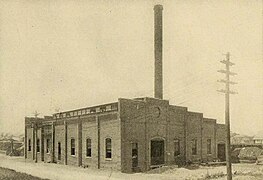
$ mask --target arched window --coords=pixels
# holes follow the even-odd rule
[[[74,157],[75,153],[75,139],[73,137],[71,140],[71,155],[73,155]]]
[[[175,139],[174,144],[174,156],[176,156],[180,155],[180,140],[179,139]]]
[[[36,147],[37,146],[36,148],[38,153],[40,152],[40,139],[37,139]]]
[[[31,151],[31,139],[29,139],[28,142],[28,151]]]
[[[92,139],[88,138],[86,140],[86,155],[87,157],[91,157],[91,140]]]
[[[192,155],[197,155],[197,139],[192,139],[192,143],[191,141],[192,145]]]
[[[106,138],[105,143],[105,145],[106,149],[105,147],[106,152],[106,156],[105,157],[109,159],[113,158],[112,157],[112,143],[110,138]]]
[[[207,154],[212,154],[212,143],[211,139],[207,139]]]

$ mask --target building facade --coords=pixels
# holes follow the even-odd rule
[[[180,165],[190,162],[205,162],[217,160],[225,161],[225,152],[226,130],[225,125],[217,124],[215,119],[204,118],[202,113],[191,112],[185,107],[170,105],[169,101],[153,98],[147,98],[126,99],[120,98],[117,102],[69,111],[54,114],[52,117],[37,118],[38,119],[25,117],[25,158],[31,160],[38,162],[47,162],[95,168],[110,168],[124,172],[130,172],[147,171],[153,167],[165,165],[171,165],[175,164]]]

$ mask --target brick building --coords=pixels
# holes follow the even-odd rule
[[[26,158],[39,161],[59,163],[68,165],[85,166],[97,168],[111,168],[119,170],[123,172],[142,171],[148,170],[152,167],[162,165],[178,164],[190,161],[201,161],[205,162],[218,159],[223,161],[225,148],[225,125],[217,124],[215,119],[204,118],[202,113],[191,112],[185,107],[170,105],[169,101],[145,97],[147,98],[125,99],[120,99],[116,102],[108,104],[69,111],[54,114],[53,118],[36,119],[34,118],[26,118],[25,135],[26,138],[25,153]]]
[[[169,101],[163,99],[162,50],[162,13],[163,7],[157,4],[154,8],[154,36],[155,58],[155,71],[154,98],[145,97],[145,98],[126,99],[120,98],[117,102],[96,106],[73,110],[54,114],[53,117],[35,118],[25,118],[25,158],[37,161],[58,163],[67,165],[86,166],[96,168],[111,168],[125,172],[129,172],[146,171],[153,167],[164,165],[170,165],[175,164],[179,165],[184,164],[189,161],[194,162],[205,162],[215,160],[225,161],[225,148],[226,132],[225,125],[217,124],[215,119],[204,118],[202,113],[190,112],[187,108],[169,104]]]

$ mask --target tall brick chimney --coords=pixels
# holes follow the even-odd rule
[[[154,8],[154,48],[155,64],[154,77],[155,75],[154,84],[154,97],[159,99],[163,99],[163,83],[162,64],[162,22],[162,14],[163,6],[161,5],[155,5]]]

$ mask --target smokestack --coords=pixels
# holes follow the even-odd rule
[[[163,88],[162,61],[162,19],[162,14],[163,6],[161,5],[155,5],[154,8],[154,46],[155,64],[155,68],[154,72],[155,76],[154,89],[154,97],[159,99],[163,99]]]

